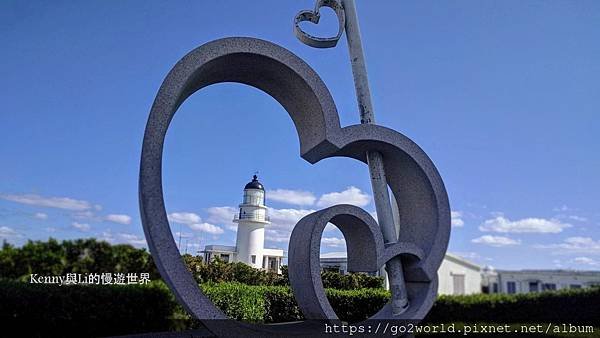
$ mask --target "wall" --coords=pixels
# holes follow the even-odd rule
[[[480,270],[469,265],[462,264],[455,260],[446,256],[442,263],[438,272],[439,285],[438,288],[438,294],[455,294],[453,275],[464,275],[464,293],[467,294],[480,293],[482,281]]]

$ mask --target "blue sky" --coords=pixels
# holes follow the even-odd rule
[[[499,268],[551,268],[600,269],[600,183],[600,151],[600,3],[593,1],[463,1],[459,2],[395,1],[378,6],[362,1],[357,2],[377,122],[408,135],[430,155],[444,179],[454,213],[449,250],[481,264],[490,264]],[[292,20],[297,11],[312,8],[312,1],[276,2],[178,2],[130,1],[125,3],[85,2],[4,1],[0,3],[0,88],[2,95],[0,119],[0,238],[19,245],[28,239],[98,237],[114,242],[145,246],[137,202],[137,179],[143,131],[153,99],[168,70],[188,51],[208,41],[227,36],[254,36],[278,43],[304,59],[320,74],[336,101],[343,126],[358,123],[354,91],[345,40],[334,49],[318,50],[299,43],[292,33]],[[373,212],[367,166],[350,159],[330,159],[312,166],[300,158],[297,136],[290,118],[274,100],[258,90],[235,84],[220,84],[198,91],[180,108],[167,135],[164,164],[164,192],[174,234],[181,231],[189,253],[206,244],[234,244],[235,230],[230,222],[244,186],[256,170],[267,188],[273,223],[267,230],[267,246],[287,249],[287,239],[295,221],[307,213],[334,203],[351,202]],[[323,238],[324,252],[344,250],[341,233],[327,231]],[[322,34],[335,32],[334,16],[326,11],[321,27],[306,27]]]

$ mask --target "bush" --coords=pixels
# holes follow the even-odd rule
[[[379,311],[390,299],[390,292],[381,288],[365,288],[354,290],[346,290],[326,289],[326,295],[334,310],[343,321],[355,322],[367,319]]]
[[[32,284],[15,281],[0,280],[0,320],[4,332],[18,332],[20,336],[38,337],[43,336],[101,336],[148,332],[165,331],[171,329],[171,318],[176,306],[170,292],[162,282],[145,285],[128,286],[110,285],[74,285],[62,286],[46,284]]]
[[[248,322],[263,322],[265,317],[265,299],[264,295],[268,287],[262,286],[250,286],[239,283],[222,283],[218,284],[208,283],[201,286],[203,291],[212,301],[215,305],[229,317]]]
[[[285,286],[289,286],[288,270],[286,265],[281,267],[282,273],[279,275],[273,272],[256,269],[240,262],[232,263],[227,263],[215,258],[209,263],[204,263],[202,257],[187,255],[182,256],[186,264],[198,283],[209,283],[236,282],[248,285]],[[337,272],[323,271],[321,275],[324,287],[345,290],[368,288],[383,288],[383,278],[369,275],[362,273],[352,273],[347,275],[343,275]]]
[[[251,286],[238,283],[222,283],[216,284],[208,283],[201,285],[202,289],[212,302],[232,319],[248,321],[269,323],[294,321],[303,319],[301,312],[290,288],[282,286]],[[352,322],[365,319],[376,313],[389,300],[389,292],[383,289],[370,289],[344,290],[326,289],[326,294],[334,310],[342,320],[347,320]]]
[[[177,328],[181,330],[194,328],[198,323],[190,318],[175,301],[171,293],[162,281],[153,282],[147,285],[74,285],[64,286],[35,284],[0,280],[0,321],[7,332],[19,332],[21,336],[100,336],[168,331]],[[440,296],[425,320],[427,324],[460,322],[467,323],[570,323],[576,325],[589,325],[600,319],[600,288],[539,293],[535,294],[499,295]],[[234,282],[230,283],[206,283],[200,286],[204,292],[229,318],[256,323],[271,323],[295,321],[303,319],[291,289],[285,286],[252,286]],[[379,310],[390,298],[389,292],[381,288],[371,289],[345,290],[326,289],[326,295],[340,319],[355,322],[368,318]]]
[[[47,241],[29,241],[21,247],[17,248],[5,242],[0,250],[0,277],[17,280],[28,281],[31,274],[63,276],[69,273],[135,273],[148,272],[153,281],[161,278],[153,262],[151,255],[144,249],[138,249],[126,244],[113,245],[92,238],[86,239],[68,240],[58,241],[51,238]],[[203,257],[186,254],[182,258],[198,283],[206,283],[237,282],[249,285],[288,286],[289,282],[287,271],[287,266],[282,266],[282,274],[256,269],[240,262],[228,263],[216,259],[207,264],[203,262]],[[344,275],[334,272],[323,272],[322,277],[324,288],[346,289],[379,288],[383,287],[383,278],[370,276],[362,273],[355,273]]]
[[[538,293],[518,294],[514,295],[500,294],[482,294],[459,296],[449,296],[443,295],[438,298],[425,321],[429,323],[474,322],[503,323],[542,323],[547,322],[581,324],[595,323],[600,317],[600,288],[577,289],[571,289]]]
[[[188,268],[198,283],[209,283],[236,282],[251,285],[285,285],[287,281],[283,275],[278,275],[277,273],[256,269],[241,262],[231,263],[224,262],[218,259],[213,260],[208,264],[203,262],[203,258],[199,256],[184,255],[183,258]]]
[[[0,277],[14,279],[29,280],[30,274],[35,273],[42,275],[65,275],[69,273],[100,273],[104,272],[117,273],[149,273],[152,280],[158,279],[160,276],[149,253],[144,249],[138,249],[126,244],[112,245],[104,241],[98,241],[94,238],[58,241],[51,238],[47,241],[28,241],[22,247],[18,248],[4,242],[0,251]]]
[[[383,277],[377,276],[372,276],[362,273],[352,273],[345,275],[336,272],[324,271],[320,274],[325,288],[329,288],[341,290],[348,290],[370,288],[383,288]]]

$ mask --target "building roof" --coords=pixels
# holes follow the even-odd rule
[[[257,175],[253,175],[253,177],[252,181],[247,184],[246,185],[244,189],[254,189],[263,190],[264,192],[264,187],[258,180]]]
[[[463,265],[479,271],[482,270],[480,266],[474,263],[467,260],[460,256],[447,252],[445,255],[444,259],[446,259]]]
[[[347,262],[347,251],[342,251],[338,252],[320,253],[320,260],[328,262]],[[447,252],[444,259],[449,260],[454,262],[479,271],[481,268],[480,266],[469,261],[459,256]]]
[[[207,252],[211,251],[224,252],[230,252],[235,253],[236,251],[236,246],[218,245],[206,245],[205,247],[205,251]]]
[[[506,274],[541,274],[564,275],[570,275],[585,276],[589,276],[600,277],[600,271],[596,270],[583,270],[549,269],[525,269],[521,270],[496,270],[497,273]]]
[[[284,250],[282,249],[276,249],[268,248],[264,248],[263,251],[263,255],[269,256],[284,257]]]

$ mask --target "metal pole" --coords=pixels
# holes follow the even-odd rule
[[[357,98],[360,115],[361,124],[371,124],[375,121],[370,92],[357,15],[354,0],[342,0],[345,13],[345,28]],[[366,153],[377,215],[386,246],[397,242],[397,238],[384,167],[383,158],[380,152],[372,151]],[[393,314],[397,315],[403,313],[409,306],[402,264],[400,258],[396,257],[386,264],[392,298],[391,302]]]
[[[182,231],[181,233],[182,229],[181,230],[182,226],[180,223],[179,234],[178,247],[181,254],[181,241],[182,235],[181,237]]]

